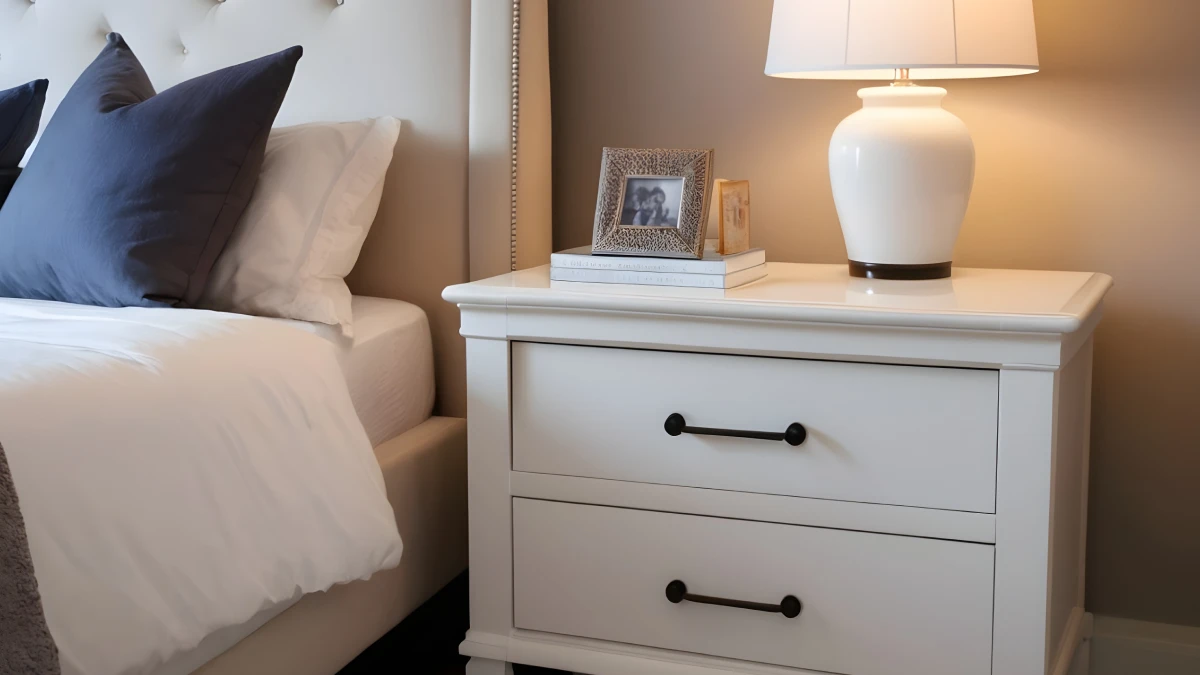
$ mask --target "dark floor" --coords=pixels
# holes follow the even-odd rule
[[[468,577],[464,573],[340,671],[339,675],[411,674],[416,675],[464,675],[467,658],[458,655],[457,649],[468,628]],[[560,671],[529,667],[516,666],[516,675],[569,675]]]

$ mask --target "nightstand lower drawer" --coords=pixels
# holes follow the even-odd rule
[[[987,675],[991,669],[993,547],[985,545],[523,499],[513,499],[515,627],[526,629],[851,675]]]

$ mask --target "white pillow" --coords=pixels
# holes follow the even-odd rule
[[[310,124],[274,129],[269,136],[263,166],[255,191],[231,238],[212,271],[199,306],[216,310],[340,325],[344,335],[352,335],[351,294],[344,280],[355,264],[379,206],[387,171],[400,130],[400,121],[385,117],[354,122]]]

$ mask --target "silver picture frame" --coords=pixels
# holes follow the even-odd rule
[[[591,252],[595,255],[624,255],[699,259],[703,254],[711,190],[713,149],[638,149],[605,147],[603,153]],[[639,202],[638,196],[651,196]]]

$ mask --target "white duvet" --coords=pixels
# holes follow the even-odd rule
[[[48,624],[57,643],[65,674],[113,675],[150,672],[217,629],[246,622],[258,612],[398,564],[402,547],[373,450],[354,410],[331,344],[279,321],[194,310],[87,307],[0,298],[0,437],[14,476]]]

